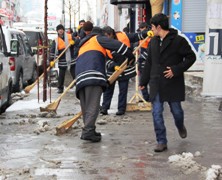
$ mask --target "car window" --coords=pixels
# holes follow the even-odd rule
[[[19,55],[21,55],[25,54],[24,45],[22,39],[20,35],[17,36],[19,43]]]
[[[22,35],[23,43],[24,41],[25,50],[27,54],[32,55],[32,52],[31,47],[29,43],[28,38],[24,35]]]
[[[35,47],[38,46],[38,32],[26,31],[24,31],[26,35],[31,46],[31,47]]]

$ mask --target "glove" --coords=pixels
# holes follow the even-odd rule
[[[77,28],[78,31],[81,27],[80,24]]]
[[[115,66],[114,69],[115,71],[119,71],[120,70],[120,66]]]
[[[54,61],[50,61],[50,66],[51,68],[54,67],[55,63]]]
[[[149,30],[148,32],[147,30],[147,35],[148,37],[152,38],[154,35],[153,31]]]
[[[74,45],[75,43],[74,39],[73,41],[72,39],[70,42],[71,45]]]

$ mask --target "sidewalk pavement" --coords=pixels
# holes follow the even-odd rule
[[[97,123],[97,131],[102,132],[102,141],[98,143],[94,143],[86,142],[80,139],[82,123],[82,119],[75,123],[73,127],[68,133],[58,136],[55,135],[55,127],[62,122],[73,117],[80,109],[79,101],[75,97],[74,89],[70,90],[60,103],[56,114],[40,113],[39,109],[36,105],[36,90],[31,91],[30,95],[22,100],[16,102],[5,113],[0,116],[0,179],[37,179],[82,180],[145,180],[150,179],[167,180],[207,179],[206,171],[213,165],[218,165],[222,166],[221,146],[222,142],[222,112],[217,110],[221,101],[213,99],[198,101],[194,99],[190,99],[182,104],[185,112],[185,123],[189,136],[185,139],[181,139],[174,125],[172,116],[167,104],[164,105],[165,110],[164,114],[168,140],[168,150],[161,153],[154,153],[153,149],[156,145],[151,112],[128,112],[123,116],[115,116],[117,109],[118,86],[116,86],[115,94],[113,99],[112,106],[108,116],[99,116]],[[134,83],[130,81],[128,100],[135,92]],[[52,89],[52,100],[57,99],[56,89]],[[193,155],[187,157],[190,152]],[[28,103],[28,108],[24,105]],[[167,160],[170,156],[171,161]],[[174,155],[178,155],[176,159]],[[222,179],[221,175],[218,179]],[[18,106],[23,107],[19,109]]]

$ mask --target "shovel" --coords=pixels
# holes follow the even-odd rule
[[[41,76],[38,77],[35,82],[28,86],[24,89],[25,93],[29,93],[37,83],[38,82],[44,77],[44,73],[42,73]],[[71,45],[70,43],[54,61],[53,59],[53,61],[54,62],[55,64],[58,60],[66,51]],[[49,71],[51,67],[49,66],[46,71],[48,72]]]

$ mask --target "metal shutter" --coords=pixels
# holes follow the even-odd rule
[[[207,6],[207,0],[183,0],[182,3],[182,32],[205,32],[206,24],[206,18],[207,10],[206,12]]]

